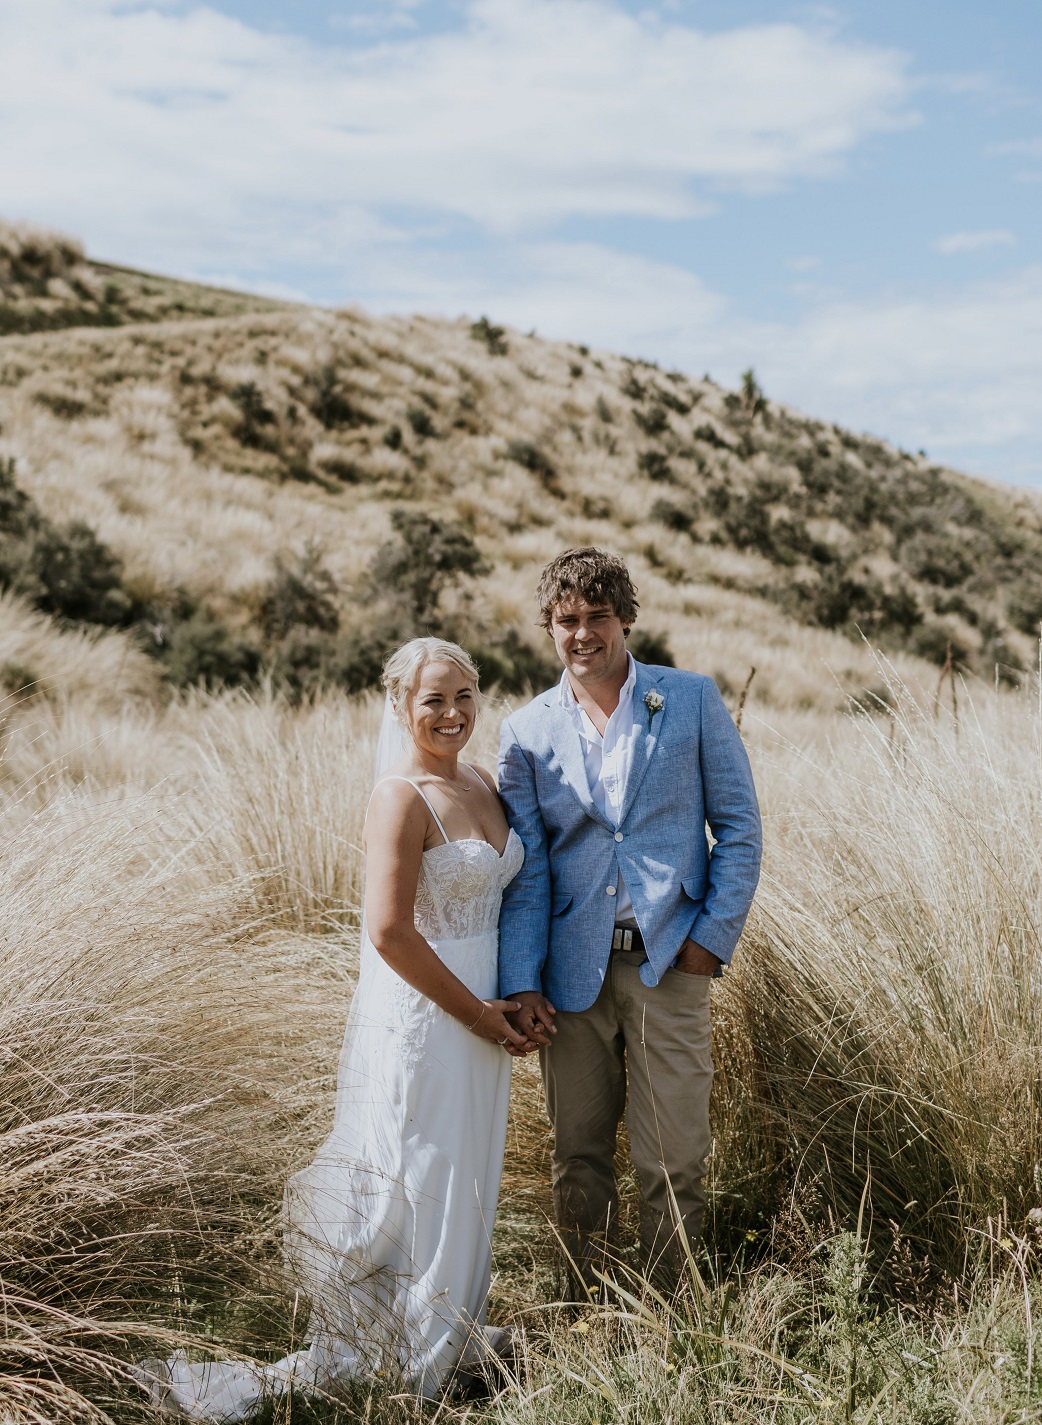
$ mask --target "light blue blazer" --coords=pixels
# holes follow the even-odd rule
[[[639,975],[648,987],[656,986],[688,937],[729,963],[747,916],[758,880],[762,842],[759,811],[748,758],[739,734],[711,677],[637,662],[634,694],[635,746],[619,824],[613,826],[596,807],[590,793],[580,739],[555,687],[506,718],[501,729],[499,787],[509,821],[525,845],[525,866],[505,891],[500,920],[500,993],[504,997],[540,989],[558,1009],[578,1012],[590,1006],[599,994],[609,959],[619,870],[629,892],[649,956]],[[663,699],[663,708],[651,718],[644,699],[652,690]],[[707,824],[716,842],[710,851]]]

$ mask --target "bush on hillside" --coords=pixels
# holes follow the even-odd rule
[[[628,639],[628,648],[634,659],[642,663],[667,667],[676,667],[675,659],[665,635],[637,627],[632,630]]]
[[[188,617],[172,622],[162,641],[154,650],[163,666],[166,678],[176,687],[204,687],[210,690],[251,684],[256,679],[261,667],[261,651],[249,640],[233,634],[224,623],[203,609],[196,609]]]
[[[508,628],[501,636],[470,650],[479,669],[482,685],[486,689],[494,687],[507,694],[525,693],[552,686],[561,676],[561,666],[551,654],[541,652],[512,628]]]
[[[484,343],[491,356],[505,356],[509,350],[509,346],[505,336],[505,331],[503,327],[492,324],[486,316],[482,316],[470,326],[470,334],[473,339]]]
[[[322,562],[322,549],[315,543],[309,542],[294,563],[288,564],[281,558],[276,560],[275,572],[263,598],[260,609],[260,622],[265,638],[278,641],[296,627],[313,628],[325,633],[334,633],[339,629],[340,616],[336,600],[338,592],[336,581]]]
[[[506,453],[508,459],[520,465],[535,476],[546,492],[557,498],[563,498],[564,494],[556,468],[541,447],[530,441],[515,439],[508,443]]]
[[[122,563],[85,522],[79,520],[56,526],[16,484],[14,460],[0,461],[0,587],[16,592],[41,611],[73,621],[111,626],[125,625],[135,616],[134,606],[122,586]]]
[[[402,606],[418,628],[439,628],[439,604],[442,594],[465,577],[476,577],[492,572],[474,541],[458,523],[438,519],[422,511],[399,508],[392,512],[391,523],[396,537],[382,545],[370,563],[369,580],[372,591],[377,597]]]
[[[374,424],[374,418],[350,399],[339,380],[335,367],[326,363],[305,392],[305,403],[311,412],[327,430],[338,430]]]
[[[228,394],[241,413],[235,432],[236,437],[244,447],[266,451],[274,451],[278,444],[272,428],[278,423],[275,413],[267,404],[257,384],[251,380],[235,384]]]

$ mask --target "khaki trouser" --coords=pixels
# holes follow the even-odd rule
[[[539,1051],[544,1085],[553,1134],[552,1175],[555,1215],[567,1249],[587,1286],[595,1285],[594,1273],[610,1243],[619,1204],[614,1162],[618,1126],[625,1106],[631,1153],[642,1192],[642,1250],[649,1269],[675,1257],[678,1213],[690,1243],[698,1242],[706,1202],[702,1183],[710,1150],[709,1103],[713,1072],[710,1027],[710,977],[669,969],[657,987],[647,988],[638,975],[642,952],[614,952],[599,997],[589,1009],[577,1013],[557,1011],[554,1044]]]

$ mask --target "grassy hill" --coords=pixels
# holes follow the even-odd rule
[[[1039,1417],[1042,1082],[1042,854],[1035,626],[1042,608],[1039,501],[785,410],[748,379],[740,392],[605,353],[475,324],[305,310],[127,272],[118,302],[73,242],[0,230],[0,587],[0,888],[2,1105],[0,1109],[0,1418],[6,1421],[153,1422],[126,1368],[146,1354],[234,1352],[270,1359],[303,1339],[306,1310],[283,1278],[278,1220],[284,1185],[328,1131],[342,1028],[356,968],[363,828],[381,699],[348,692],[371,680],[387,642],[427,626],[458,633],[506,688],[553,676],[531,597],[539,565],[563,544],[595,539],[626,554],[640,587],[639,652],[714,673],[732,704],[757,667],[743,726],[765,815],[765,872],[733,969],[713,990],[715,1076],[708,1230],[688,1292],[668,1307],[627,1274],[639,1206],[624,1181],[621,1283],[600,1306],[562,1306],[551,1229],[547,1130],[534,1062],[516,1064],[490,1319],[517,1327],[518,1372],[494,1402],[437,1404],[449,1425],[552,1425],[579,1420],[847,1422],[1006,1424]],[[341,1405],[273,1404],[262,1420],[421,1425],[432,1413],[401,1392],[393,1373],[365,1382]],[[467,754],[493,766],[501,704],[492,698]],[[874,687],[890,718],[849,717],[849,697]],[[936,694],[948,655],[968,676]],[[890,653],[880,664],[861,632]]]
[[[534,629],[531,592],[539,565],[561,546],[592,541],[616,548],[631,561],[644,605],[637,650],[705,669],[732,691],[758,666],[757,697],[778,705],[813,705],[872,676],[862,637],[888,652],[1014,684],[1031,662],[1042,606],[1042,504],[1034,495],[971,479],[877,440],[806,418],[767,398],[749,372],[741,392],[606,352],[475,323],[292,307],[88,263],[73,240],[7,228],[0,244],[0,458],[7,513],[0,512],[0,583],[66,626],[90,624],[121,631],[169,683],[245,683],[269,674],[295,691],[331,683],[355,690],[372,681],[388,643],[424,628],[459,634],[480,652],[489,675],[512,689],[553,674],[543,635]]]

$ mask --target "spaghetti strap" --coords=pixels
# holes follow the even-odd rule
[[[380,780],[399,780],[407,783],[418,793],[432,815],[446,845],[450,840],[440,819],[434,807],[419,785],[408,778],[395,774],[390,774]]]

